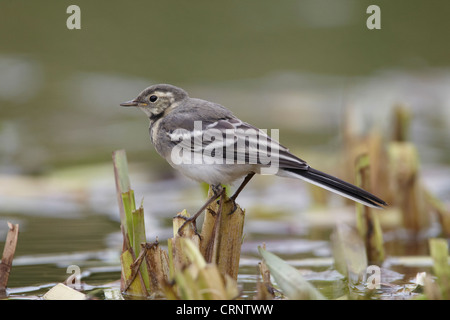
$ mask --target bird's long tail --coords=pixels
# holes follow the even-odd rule
[[[285,168],[281,170],[285,173],[280,175],[303,179],[306,181],[343,196],[370,207],[378,208],[382,208],[387,205],[384,201],[370,193],[362,189],[340,179],[310,167],[306,169]]]

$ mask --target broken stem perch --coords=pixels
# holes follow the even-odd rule
[[[8,232],[0,265],[0,291],[4,291],[7,285],[10,273],[18,239],[19,225],[8,222],[9,231]]]

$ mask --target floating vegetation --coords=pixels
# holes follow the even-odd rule
[[[406,108],[398,106],[393,113],[393,132],[390,138],[373,129],[365,136],[354,134],[350,121],[345,126],[345,147],[346,179],[386,200],[390,205],[384,210],[373,209],[358,204],[343,208],[331,206],[331,195],[313,186],[309,189],[315,204],[311,210],[302,215],[286,217],[280,222],[272,216],[266,222],[272,230],[281,225],[280,230],[261,239],[259,235],[250,240],[245,234],[244,223],[246,212],[224,195],[205,210],[204,217],[198,233],[191,222],[180,229],[190,214],[185,210],[179,212],[171,221],[171,234],[149,240],[150,231],[145,228],[143,203],[136,203],[134,191],[131,187],[125,150],[113,152],[113,160],[121,229],[120,267],[116,264],[117,277],[120,281],[99,286],[90,286],[84,283],[78,289],[69,281],[38,286],[39,292],[46,291],[35,298],[52,299],[166,299],[181,300],[254,299],[266,300],[279,299],[450,299],[450,274],[448,246],[450,231],[450,212],[444,203],[424,186],[421,180],[421,168],[417,150],[408,140],[411,115]],[[50,263],[66,265],[67,261],[89,262],[96,253],[60,256],[52,255],[15,258],[18,267],[38,261],[42,264]],[[12,263],[11,246],[5,246],[0,273],[0,289],[6,298],[13,292],[25,293],[34,291],[29,288],[16,288],[12,291],[5,290]],[[6,244],[14,244],[12,230],[18,229],[10,223]],[[294,239],[286,240],[285,234],[294,235]],[[299,238],[298,225],[304,233]],[[211,190],[204,188],[211,197]],[[87,270],[79,278],[86,277]],[[310,226],[302,225],[305,220]],[[250,289],[244,288],[249,283]]]

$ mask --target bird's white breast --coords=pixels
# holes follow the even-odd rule
[[[234,165],[220,164],[182,164],[176,165],[168,161],[172,166],[186,176],[194,180],[207,183],[211,185],[224,184],[229,184],[253,171],[253,165],[243,164],[245,165],[240,165],[232,164]]]

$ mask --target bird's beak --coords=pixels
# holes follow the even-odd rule
[[[131,100],[120,104],[120,106],[127,107],[132,107],[130,106],[137,107],[139,105],[138,100],[137,102],[134,98],[134,100]]]

